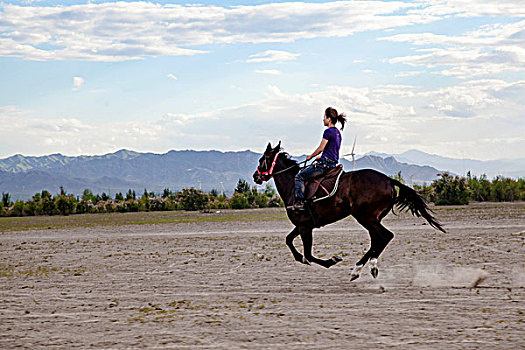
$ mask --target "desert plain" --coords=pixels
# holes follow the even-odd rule
[[[422,220],[407,213],[390,214],[382,221],[396,236],[379,259],[379,277],[373,279],[366,266],[358,280],[350,281],[350,270],[369,246],[369,235],[352,217],[314,231],[314,254],[320,257],[341,256],[344,260],[330,269],[296,263],[285,243],[285,235],[293,229],[282,208],[210,212],[168,212],[76,215],[65,217],[0,218],[0,348],[114,349],[129,348],[216,349],[297,349],[323,348],[346,349],[525,349],[525,202],[509,203],[472,203],[467,206],[431,207],[447,231],[446,235],[433,229]],[[303,251],[299,237],[294,243]]]

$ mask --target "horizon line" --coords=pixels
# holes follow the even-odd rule
[[[90,154],[70,155],[66,155],[61,152],[41,155],[27,155],[20,153],[15,154],[1,158],[0,161],[19,156],[27,158],[40,158],[54,156],[59,156],[71,158],[88,157],[102,157],[115,154],[121,152],[130,152],[140,154],[164,155],[173,152],[208,152],[231,153],[235,153],[250,152],[258,154],[262,154],[261,152],[257,152],[250,149],[240,150],[226,150],[210,149],[200,150],[185,148],[187,149],[171,149],[165,152],[141,151],[136,151],[131,149],[123,148],[116,151],[102,154]],[[391,157],[395,157],[411,151],[416,151],[431,156],[452,160],[459,160],[463,161],[467,160],[472,161],[486,162],[497,161],[525,160],[525,157],[521,158],[502,158],[483,160],[472,158],[462,158],[446,157],[433,153],[429,153],[416,149],[411,149],[401,153],[395,154],[374,151],[370,151],[362,154],[356,154],[356,156],[362,157],[371,155],[383,158],[383,156]],[[305,154],[293,157],[301,157],[307,155]],[[340,159],[349,160],[341,156]]]

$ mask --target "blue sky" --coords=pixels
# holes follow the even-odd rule
[[[295,154],[311,153],[319,143],[323,131],[322,114],[327,105],[347,114],[349,122],[343,133],[343,153],[349,152],[355,136],[357,154],[373,151],[397,154],[413,148],[442,156],[481,159],[525,157],[525,8],[520,1],[451,0],[389,1],[306,1],[302,2],[248,1],[167,1],[150,2],[70,1],[0,1],[0,158],[15,154],[36,155],[59,153],[70,155],[111,153],[123,148],[144,152],[162,153],[175,149],[263,151],[267,143],[281,141],[288,152]]]

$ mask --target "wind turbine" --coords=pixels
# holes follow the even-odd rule
[[[356,141],[357,136],[355,136],[351,153],[350,153],[343,155],[343,157],[352,155],[353,171],[355,168],[355,153],[354,153]]]
[[[353,146],[352,150],[350,154],[352,157],[353,167],[353,171],[355,168],[355,153],[354,153],[356,141],[357,136],[355,136],[353,144]]]

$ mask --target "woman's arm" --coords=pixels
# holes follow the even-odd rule
[[[306,160],[308,161],[309,160],[320,154],[324,149],[328,141],[327,139],[323,138],[319,146],[318,147],[311,155],[307,156]]]

